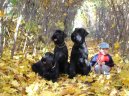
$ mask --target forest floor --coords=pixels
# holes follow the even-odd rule
[[[35,56],[32,56],[32,54],[27,54],[25,58],[22,52],[17,52],[13,59],[10,58],[10,52],[8,49],[4,49],[4,51],[2,59],[0,59],[0,96],[129,96],[129,74],[128,76],[129,70],[129,61],[127,60],[126,59],[126,64],[123,59],[118,53],[114,53],[114,54],[111,52],[114,61],[116,65],[115,65],[113,69],[112,67],[111,74],[106,76],[102,75],[97,75],[92,72],[88,76],[84,76],[78,75],[72,79],[69,79],[67,75],[61,75],[57,82],[55,83],[50,82],[52,81],[48,81],[40,77],[31,70],[31,65],[37,61],[40,60],[42,55],[47,51],[52,51],[53,49],[53,45],[51,46],[45,47],[40,53]],[[98,44],[93,41],[87,43],[89,52],[89,61],[93,55],[98,51],[97,45]],[[72,43],[68,40],[67,45],[70,53],[72,47]]]

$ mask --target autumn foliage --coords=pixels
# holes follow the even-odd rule
[[[46,51],[40,53],[35,56],[30,55],[32,54],[27,54],[26,59],[22,53],[23,52],[18,52],[16,56],[14,56],[14,59],[10,59],[10,53],[9,51],[5,49],[5,51],[1,60],[0,61],[0,89],[1,87],[0,94],[2,96],[11,96],[9,95],[18,96],[44,96],[88,96],[92,95],[101,96],[128,96],[129,94],[129,89],[128,91],[129,85],[129,79],[128,75],[129,67],[128,61],[124,62],[122,56],[121,58],[119,54],[112,54],[113,56],[114,61],[116,65],[115,66],[112,70],[110,75],[106,76],[102,75],[97,75],[93,72],[90,73],[89,76],[84,76],[78,75],[74,78],[73,79],[69,79],[67,75],[61,75],[57,83],[52,83],[52,81],[48,81],[40,77],[31,70],[31,64],[35,62],[40,59],[42,55]],[[90,46],[88,42],[89,56],[89,61],[92,55],[97,52],[97,45],[92,41],[90,41]],[[72,45],[70,41],[67,41],[67,44],[70,52]],[[50,47],[49,50],[53,50]]]

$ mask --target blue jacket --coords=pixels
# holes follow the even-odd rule
[[[108,63],[106,60],[105,65],[106,65],[110,67],[113,67],[114,65],[114,63],[112,58],[108,53],[107,55],[109,59]],[[95,55],[91,58],[90,65],[93,66],[96,64],[98,58],[98,54]]]

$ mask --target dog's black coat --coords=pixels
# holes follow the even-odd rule
[[[88,51],[86,47],[85,41],[85,37],[89,34],[88,33],[85,29],[81,28],[76,28],[72,34],[71,36],[71,40],[75,43],[74,44],[72,48],[70,60],[69,76],[71,78],[72,78],[77,74],[88,75],[88,74],[90,71],[90,67],[87,62],[88,56]]]
[[[56,69],[54,63],[55,65],[54,60],[54,54],[50,52],[46,52],[44,57],[42,57],[42,59],[36,63],[35,62],[32,66],[32,70],[36,73],[37,73],[42,77],[48,80],[52,80],[53,82],[57,81],[58,76],[57,78],[56,73]]]
[[[57,74],[58,75],[61,73],[66,73],[67,75],[68,71],[68,50],[66,45],[64,41],[66,37],[66,35],[63,31],[59,30],[56,30],[52,36],[51,38],[55,45],[54,52],[54,58],[56,66],[57,70],[56,68]]]

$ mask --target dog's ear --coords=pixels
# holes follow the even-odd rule
[[[51,38],[52,42],[54,38],[52,34]]]
[[[75,28],[72,34],[71,35],[71,39],[74,43],[75,39],[76,32],[79,32],[79,28]]]
[[[74,31],[71,35],[71,39],[74,43],[74,38],[75,34]]]
[[[75,31],[77,31],[81,28],[75,28],[74,32]]]
[[[63,37],[66,38],[67,36],[66,32],[65,34],[64,31],[60,30],[55,30],[59,32],[57,33],[62,33]]]
[[[84,34],[85,36],[86,37],[89,33],[85,30]]]
[[[54,32],[51,37],[52,42],[54,39],[54,33],[56,32]]]
[[[44,57],[42,57],[41,60],[42,63],[44,61]]]
[[[60,30],[55,30],[59,32],[57,33],[62,33],[63,37],[66,38],[67,36],[67,35],[64,31]]]
[[[55,30],[51,37],[51,40],[54,41],[56,34],[60,33],[60,30]]]
[[[42,63],[45,59],[48,53],[47,51],[41,59],[41,61]]]
[[[81,33],[82,31],[82,35],[86,37],[89,33],[83,28],[78,29],[80,30]]]

